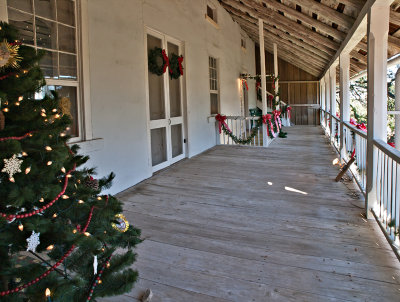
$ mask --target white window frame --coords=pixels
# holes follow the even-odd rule
[[[220,113],[220,95],[219,91],[220,91],[219,71],[219,59],[212,55],[209,55],[208,58],[208,62],[209,62],[208,66],[209,74],[209,83],[210,103],[210,114],[213,115]],[[211,113],[212,109],[211,102],[211,94],[216,94],[217,96],[218,107],[217,111],[219,111],[216,113]],[[211,78],[211,69],[215,69],[216,71],[216,78]],[[216,90],[211,88],[211,81],[215,81],[216,83]],[[210,62],[211,60],[215,60],[215,68],[211,67]]]
[[[75,4],[75,20],[76,48],[77,70],[77,80],[55,79],[46,78],[46,84],[50,86],[68,86],[77,88],[77,109],[79,136],[70,138],[69,143],[76,143],[93,139],[91,120],[90,88],[89,85],[90,81],[89,66],[89,47],[88,43],[89,39],[88,26],[88,0],[74,0]],[[8,22],[8,15],[7,0],[0,0],[0,20]],[[36,49],[51,50],[34,45],[28,45]],[[42,17],[39,18],[54,22],[54,20]],[[27,13],[34,16],[33,20],[35,21],[35,11],[32,13]],[[63,53],[63,51],[56,50],[60,53]]]

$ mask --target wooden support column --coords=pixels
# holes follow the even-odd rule
[[[275,43],[273,43],[273,47],[274,65],[274,77],[278,77],[279,76],[278,69],[278,55],[277,44]],[[279,91],[279,80],[277,80],[275,84],[275,88],[274,89],[275,95],[277,95]],[[279,103],[279,97],[278,95],[277,99],[278,105]],[[279,104],[277,110],[281,109],[280,108]]]
[[[259,18],[259,33],[260,53],[261,75],[262,100],[262,114],[264,115],[268,113],[267,110],[266,88],[266,72],[265,57],[264,36],[263,19]],[[268,145],[267,140],[267,132],[266,125],[263,125],[263,146],[265,147]]]
[[[340,61],[339,65],[340,69],[340,84],[339,82],[340,88],[340,158],[342,162],[347,152],[344,143],[345,141],[344,122],[349,122],[350,120],[350,61],[350,57],[348,52],[342,52],[340,55]]]
[[[324,84],[325,82],[325,106],[326,106],[325,110],[330,113],[330,87],[329,70],[325,75]],[[325,117],[325,128],[328,129],[329,127],[329,123],[328,114],[326,114]]]
[[[325,85],[324,78],[321,78],[320,83],[320,95],[321,93],[320,99],[320,103],[321,109],[325,110],[326,110],[325,99]],[[322,126],[325,126],[325,113],[321,110],[321,114],[320,121]]]
[[[329,70],[330,78],[330,114],[331,112],[330,122],[331,128],[330,126],[331,140],[333,142],[335,138],[336,119],[335,121],[334,116],[336,116],[336,69],[336,65],[332,65],[331,69]]]
[[[366,191],[367,195],[365,209],[368,218],[374,218],[370,210],[375,207],[377,200],[376,176],[377,172],[377,150],[374,146],[374,139],[381,139],[386,142],[387,138],[387,58],[388,36],[389,24],[390,0],[377,0],[370,8],[368,12],[367,34],[368,42],[368,98],[367,113],[368,117],[367,134],[367,184]]]
[[[400,68],[399,68],[396,73],[395,82],[395,109],[396,111],[400,111]],[[395,118],[395,146],[397,150],[400,150],[400,115],[396,113]]]

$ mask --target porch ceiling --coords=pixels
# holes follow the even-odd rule
[[[259,43],[258,26],[258,19],[262,18],[264,22],[265,47],[267,51],[273,52],[273,43],[278,43],[278,57],[320,78],[353,25],[366,0],[252,0],[218,0],[222,5],[255,43]],[[391,7],[389,33],[388,58],[400,53],[400,0],[395,0]],[[352,76],[366,69],[367,63],[367,37],[365,36],[351,52],[351,65],[350,70]]]

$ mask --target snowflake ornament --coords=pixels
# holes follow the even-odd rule
[[[36,249],[37,247],[40,243],[40,231],[39,233],[35,233],[35,231],[32,231],[32,233],[30,237],[25,240],[28,242],[27,252],[28,251],[36,252]]]
[[[21,167],[23,160],[18,159],[15,153],[11,158],[7,159],[4,159],[4,168],[0,171],[7,173],[9,176],[10,180],[13,179],[13,175],[21,172]]]

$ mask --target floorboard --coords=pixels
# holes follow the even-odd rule
[[[305,301],[400,301],[400,265],[375,221],[363,219],[363,200],[352,181],[334,182],[339,168],[331,163],[337,156],[319,127],[297,127],[285,128],[288,133],[288,139],[275,139],[269,148],[256,148],[239,146],[218,146],[198,156],[178,163],[136,186],[119,194],[119,198],[125,202],[124,212],[130,222],[142,229],[145,240],[137,249],[138,261],[133,267],[139,271],[140,279],[132,291],[123,296],[105,299],[100,301],[140,301],[140,297],[146,288],[151,288],[154,294],[152,302],[192,302]]]

